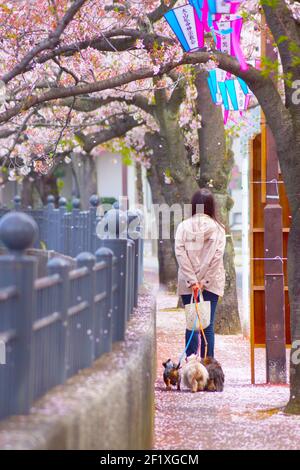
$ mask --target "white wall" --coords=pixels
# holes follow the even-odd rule
[[[127,183],[128,193],[129,205],[129,209],[132,209],[134,205],[138,202],[137,198],[136,181],[136,167],[134,162],[130,165],[126,167],[127,171]]]
[[[104,151],[99,153],[96,159],[97,177],[97,181],[98,195],[101,197],[113,197],[117,198],[122,195],[122,157],[119,155]]]
[[[2,205],[6,205],[11,206],[12,202],[13,199],[16,193],[17,187],[16,188],[17,183],[8,181],[2,186],[0,186],[0,204]]]

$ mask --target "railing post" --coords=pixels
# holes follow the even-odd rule
[[[71,223],[71,235],[70,239],[71,243],[70,250],[70,254],[73,258],[74,257],[79,253],[83,251],[79,241],[80,240],[79,233],[79,221],[80,205],[80,201],[78,198],[74,198],[72,201]]]
[[[114,294],[112,323],[113,329],[112,337],[113,341],[121,341],[124,339],[129,306],[128,299],[129,299],[128,288],[127,270],[128,256],[129,250],[127,240],[127,215],[125,212],[118,209],[112,209],[106,213],[104,218],[97,227],[97,235],[99,239],[99,244],[112,250],[117,260],[117,288]],[[108,231],[103,231],[106,225]]]
[[[56,228],[54,224],[52,219],[53,219],[52,215],[55,208],[55,197],[52,195],[48,195],[47,200],[47,204],[44,210],[46,220],[46,224],[47,230],[46,228],[45,239],[46,247],[49,251],[50,250],[54,249],[55,240]]]
[[[100,202],[98,195],[92,195],[89,200],[90,205],[89,212],[89,248],[88,248],[91,252],[95,252],[96,250],[96,236],[97,214],[97,209]]]
[[[127,241],[128,254],[127,271],[127,285],[128,301],[127,320],[129,320],[133,310],[134,304],[134,290],[135,282],[134,261],[135,245],[133,240],[129,239]]]
[[[95,354],[97,358],[102,354],[111,351],[112,345],[112,332],[113,286],[112,268],[113,256],[113,252],[109,248],[103,247],[96,250],[96,262],[106,262],[105,275],[105,287],[106,295],[104,305],[100,315],[96,314],[95,333],[96,338],[95,347]],[[100,341],[96,341],[98,337]]]
[[[68,312],[70,296],[70,283],[69,278],[70,264],[67,260],[60,258],[53,258],[47,262],[47,270],[49,275],[58,274],[60,277],[60,283],[58,288],[59,306],[59,313],[61,317],[61,326],[58,339],[61,361],[61,367],[58,373],[59,376],[58,383],[63,384],[67,378],[67,343],[68,321]]]
[[[137,230],[139,233],[139,245],[138,253],[139,265],[138,282],[138,286],[141,286],[143,282],[144,266],[144,229],[145,231],[144,222],[144,216],[143,212],[139,209],[138,208],[135,212],[139,218],[139,223],[137,226]]]
[[[15,212],[16,211],[20,211],[21,209],[21,197],[19,195],[15,195],[13,199],[14,205]]]
[[[88,306],[86,314],[86,321],[87,335],[89,331],[90,332],[89,336],[90,342],[84,352],[84,361],[85,367],[89,367],[94,359],[94,343],[95,329],[94,325],[95,321],[95,315],[94,311],[95,305],[94,301],[95,293],[95,279],[94,270],[93,270],[96,259],[94,255],[90,253],[86,252],[82,252],[76,257],[77,263],[78,268],[84,267],[88,268],[88,273],[85,277],[83,281],[84,283],[85,297],[88,303]]]
[[[128,211],[128,236],[134,243],[134,268],[133,266],[134,272],[134,307],[137,307],[138,301],[138,293],[140,282],[140,265],[141,233],[139,227],[140,219],[138,213],[132,211]]]
[[[128,306],[127,302],[128,296],[127,292],[128,286],[126,279],[126,275],[128,256],[127,239],[104,239],[99,241],[103,246],[112,250],[117,261],[116,290],[114,293],[113,301],[112,324],[112,341],[120,341],[124,340],[126,326]]]
[[[24,255],[24,250],[32,246],[37,236],[38,228],[34,220],[29,216],[21,212],[11,212],[2,217],[0,224],[0,238],[5,246],[8,250],[8,254],[0,257],[0,287],[15,286],[17,294],[15,299],[13,312],[12,310],[9,328],[13,331],[15,330],[14,362],[2,367],[11,367],[12,383],[7,385],[12,387],[10,400],[8,414],[24,414],[28,413],[31,405],[32,396],[31,377],[33,335],[32,326],[36,305],[36,299],[34,285],[37,274],[37,260],[30,256]]]
[[[66,254],[65,252],[64,239],[64,235],[63,231],[64,225],[63,220],[64,222],[64,214],[66,213],[66,209],[67,201],[64,197],[60,197],[59,200],[59,227],[57,227],[58,233],[58,251],[61,253]]]

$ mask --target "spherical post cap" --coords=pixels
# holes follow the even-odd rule
[[[47,199],[47,203],[50,204],[54,204],[55,202],[55,197],[52,195],[48,195]]]
[[[69,267],[71,266],[70,262],[66,259],[58,257],[54,257],[47,262],[47,267],[53,269],[57,269],[67,267],[65,266]]]
[[[75,197],[72,201],[72,207],[75,209],[79,209],[80,207],[80,199],[76,198]]]
[[[95,257],[92,253],[88,252],[81,252],[76,256],[76,260],[80,262],[88,262],[95,261]]]
[[[3,216],[0,221],[0,238],[5,246],[10,250],[15,251],[22,251],[32,246],[37,237],[38,231],[38,227],[36,223],[33,218],[26,214],[21,212],[17,212],[13,211]]]
[[[100,201],[100,200],[97,194],[95,194],[90,197],[89,202],[92,207],[97,207],[99,205]]]
[[[59,207],[65,207],[67,205],[67,201],[66,198],[62,197],[60,197],[59,200]]]
[[[112,257],[113,255],[113,251],[110,249],[106,247],[100,247],[95,253],[97,258],[104,257]]]

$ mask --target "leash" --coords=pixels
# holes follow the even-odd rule
[[[194,335],[197,323],[197,320],[199,320],[200,329],[199,336],[201,331],[205,344],[205,348],[204,359],[206,359],[207,355],[208,343],[202,325],[198,308],[198,304],[197,300],[198,296],[198,290],[196,296],[195,294],[195,290],[194,293],[193,291],[195,303],[196,313],[194,324],[189,339],[183,352],[180,357],[178,364],[178,369],[187,351],[192,339],[193,335]],[[200,340],[199,342],[199,348],[200,346]],[[198,348],[198,352],[199,354],[199,350]]]
[[[198,291],[197,294],[196,298],[195,296],[195,291],[194,293],[195,303],[195,307],[199,322],[200,328],[201,333],[204,340],[205,345],[204,360],[206,359],[207,355],[208,344],[201,321],[200,315],[198,309],[198,304],[196,299],[198,296]],[[199,355],[200,342],[199,340],[198,353]]]

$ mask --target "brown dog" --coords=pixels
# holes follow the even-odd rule
[[[208,372],[209,376],[205,389],[206,391],[215,392],[222,392],[224,388],[225,375],[219,362],[215,359],[211,357],[207,357],[207,358],[202,360],[203,365],[205,366]]]
[[[165,383],[166,387],[167,390],[171,390],[172,386],[176,386],[177,384],[177,390],[180,390],[181,377],[180,368],[180,364],[176,364],[171,361],[171,359],[168,359],[167,361],[162,364],[164,368],[163,378]]]

